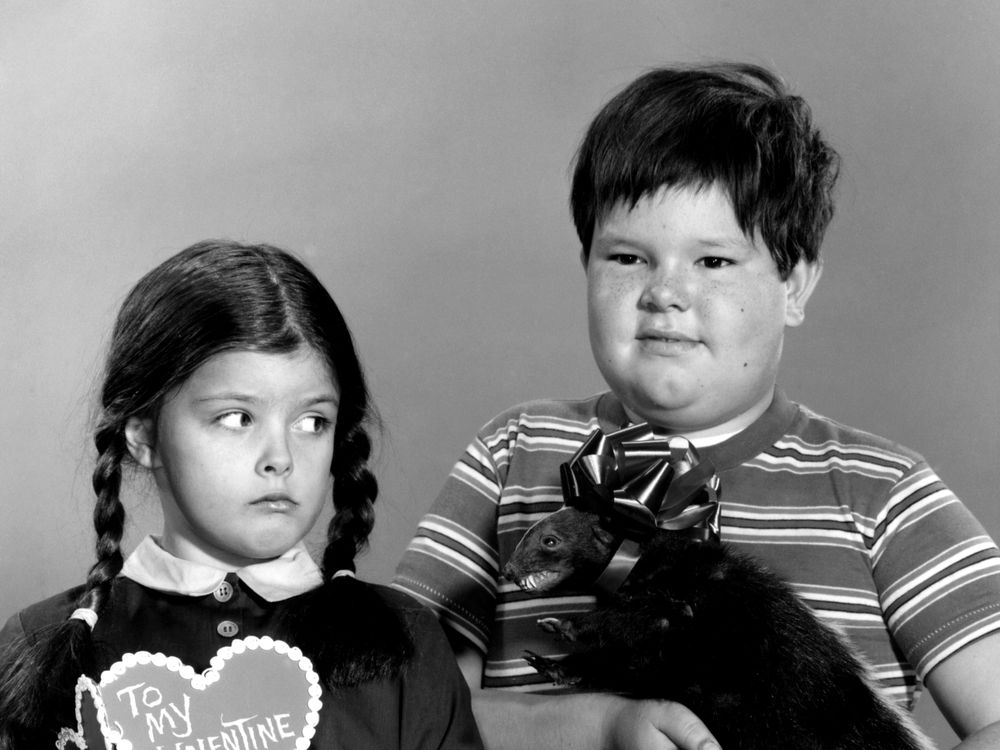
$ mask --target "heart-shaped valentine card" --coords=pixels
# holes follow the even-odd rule
[[[174,657],[146,652],[128,653],[103,673],[98,683],[83,675],[76,688],[77,728],[61,730],[57,750],[72,748],[134,750],[307,750],[318,725],[322,690],[311,663],[299,649],[269,637],[247,637],[219,650],[203,675]]]

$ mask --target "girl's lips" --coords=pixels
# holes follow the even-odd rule
[[[299,504],[289,496],[285,494],[277,493],[272,493],[259,498],[251,503],[252,506],[262,506],[272,511],[280,512],[289,511]]]

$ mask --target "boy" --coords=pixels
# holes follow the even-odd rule
[[[821,617],[845,630],[889,696],[910,707],[923,680],[969,748],[1000,741],[1000,558],[996,546],[918,454],[883,439],[833,422],[789,401],[775,386],[785,327],[799,325],[821,271],[819,244],[832,215],[838,157],[813,127],[808,107],[769,72],[754,66],[727,64],[695,69],[662,69],[643,75],[610,101],[593,121],[577,155],[571,202],[587,278],[590,338],[595,360],[611,391],[580,401],[538,401],[511,409],[485,425],[459,462],[400,563],[395,584],[435,609],[448,629],[475,696],[476,710],[488,747],[711,747],[713,741],[703,725],[681,706],[592,695],[539,695],[552,687],[522,660],[524,649],[554,656],[561,646],[537,628],[537,619],[582,611],[592,600],[579,594],[528,598],[498,574],[526,527],[562,505],[559,470],[595,427],[610,432],[643,420],[690,439],[722,479],[722,540],[752,554],[788,580]]]

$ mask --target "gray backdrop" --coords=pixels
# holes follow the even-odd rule
[[[1000,280],[997,263],[1000,114],[1000,6],[991,0],[947,2],[802,0],[617,2],[420,0],[412,2],[32,2],[11,0],[0,11],[0,264],[3,315],[0,319],[0,465],[4,472],[0,534],[0,616],[81,580],[91,557],[88,422],[104,344],[118,302],[137,277],[171,253],[206,236],[270,242],[298,251],[328,284],[356,333],[387,428],[378,466],[382,489],[377,530],[360,570],[384,582],[446,473],[477,427],[502,408],[530,397],[587,395],[601,388],[586,339],[582,270],[567,207],[568,164],[581,132],[599,104],[645,68],[660,63],[734,57],[774,66],[812,103],[817,120],[845,158],[839,210],[825,245],[826,271],[803,326],[788,337],[782,383],[789,395],[843,421],[891,436],[921,451],[997,537]],[[155,502],[139,485],[131,495],[129,543],[158,523]],[[946,744],[951,736],[925,699],[917,715]]]

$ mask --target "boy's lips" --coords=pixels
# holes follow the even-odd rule
[[[653,353],[670,354],[676,354],[689,351],[696,347],[700,342],[696,339],[683,333],[674,330],[653,328],[644,328],[639,331],[636,338],[644,349]]]

